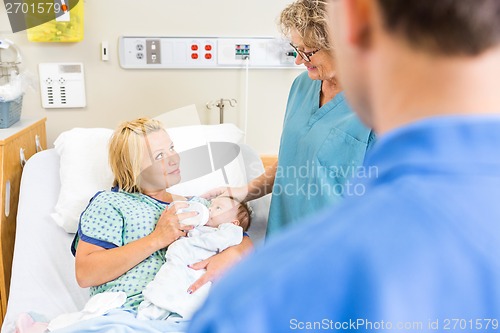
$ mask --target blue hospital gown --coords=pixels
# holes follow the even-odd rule
[[[108,249],[122,246],[149,235],[154,229],[161,214],[168,204],[142,194],[119,191],[105,191],[97,194],[92,200],[81,216],[78,231],[72,245],[72,250],[75,254],[77,244],[80,239],[92,244]],[[142,291],[154,277],[165,261],[165,248],[156,252],[124,274],[116,279],[101,285],[90,288],[91,296],[103,292],[122,291],[127,294],[127,300],[122,309],[136,311],[138,306],[144,299]]]
[[[306,216],[330,205],[339,203],[351,190],[350,179],[359,172],[358,168],[363,165],[365,154],[375,140],[373,132],[362,124],[358,117],[350,108],[342,92],[333,99],[319,108],[321,81],[311,80],[306,71],[296,78],[291,88],[287,105],[279,151],[277,171],[273,188],[267,235],[278,233],[284,227],[301,221]]]

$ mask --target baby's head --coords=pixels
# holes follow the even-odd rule
[[[251,221],[250,210],[246,203],[242,203],[229,196],[220,196],[211,200],[211,203],[209,208],[210,216],[206,226],[217,227],[223,223],[233,223],[242,227],[244,231],[248,230]]]

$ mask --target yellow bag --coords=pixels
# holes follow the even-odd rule
[[[61,1],[54,0],[54,8],[51,8],[52,11],[67,10],[65,14],[55,18],[55,19],[28,29],[27,30],[28,40],[35,42],[78,42],[83,40],[84,32],[84,0],[79,0],[77,4],[71,9],[71,5],[76,2],[71,0]],[[27,26],[33,25],[33,21],[29,21],[37,18],[34,16],[26,16]]]

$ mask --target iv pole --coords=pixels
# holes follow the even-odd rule
[[[206,103],[206,107],[210,110],[214,107],[220,108],[219,109],[219,123],[223,125],[224,119],[224,109],[226,105],[225,102],[228,102],[231,107],[235,107],[237,104],[237,100],[235,99],[227,99],[221,98],[221,99],[214,101],[213,101]]]

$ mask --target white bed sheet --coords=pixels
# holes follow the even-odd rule
[[[75,312],[81,310],[88,299],[88,290],[80,288],[77,284],[74,273],[74,259],[70,251],[73,235],[66,232],[54,222],[50,216],[57,201],[60,186],[59,171],[59,156],[53,148],[36,154],[28,160],[23,172],[18,210],[16,238],[14,253],[10,292],[7,310],[1,333],[14,333],[16,318],[22,313],[31,313],[51,319],[62,313]],[[254,214],[249,234],[256,244],[261,243],[265,235],[270,198],[266,196],[251,203]],[[252,179],[263,172],[262,163],[253,149],[245,145],[240,145],[248,179]]]
[[[74,273],[74,260],[69,250],[73,235],[67,233],[50,217],[58,197],[60,184],[59,175],[59,157],[53,148],[36,154],[29,159],[23,172],[18,210],[16,235],[10,291],[7,312],[2,328],[2,333],[14,333],[15,321],[20,313],[27,312],[42,314],[48,318],[52,318],[64,312],[73,312],[82,309],[88,298],[88,290],[80,288],[77,284]]]

